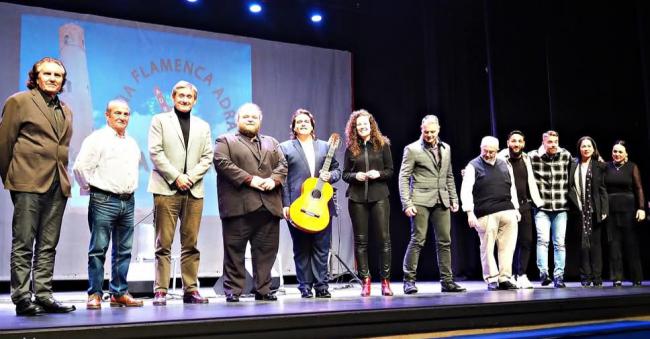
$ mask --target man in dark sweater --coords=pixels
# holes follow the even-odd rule
[[[476,230],[480,239],[480,249],[483,274],[484,279],[488,285],[488,290],[508,290],[518,288],[511,282],[512,268],[512,261],[517,238],[517,223],[520,218],[517,194],[512,171],[508,166],[505,161],[496,157],[499,145],[498,139],[487,135],[481,142],[481,155],[469,162],[465,169],[461,189],[461,199],[463,211],[468,212],[468,225]],[[494,257],[494,250],[496,244],[498,252],[498,264]]]
[[[532,212],[533,208],[543,206],[543,201],[540,196],[530,161],[527,154],[523,151],[525,146],[525,138],[524,133],[518,130],[514,130],[508,134],[507,144],[508,148],[503,150],[498,153],[497,157],[504,159],[513,172],[519,206],[519,210],[521,217],[518,224],[518,231],[517,242],[513,262],[514,262],[513,269],[515,275],[516,283],[518,288],[529,289],[533,287],[526,274],[531,253],[533,249],[533,241],[536,237],[536,232],[533,226]]]

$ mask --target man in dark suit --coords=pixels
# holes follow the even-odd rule
[[[214,154],[214,163],[217,174],[218,204],[223,228],[224,260],[224,290],[227,302],[237,302],[244,286],[245,278],[245,269],[244,258],[247,241],[251,243],[255,296],[256,300],[274,301],[278,299],[271,292],[271,270],[276,258],[279,242],[279,221],[282,216],[282,206],[281,187],[287,175],[286,161],[275,138],[259,134],[262,117],[262,112],[256,104],[246,103],[237,110],[236,117],[238,132],[231,134],[225,134],[217,138]]]
[[[334,157],[327,171],[318,171],[322,168],[328,152],[329,146],[327,142],[315,139],[315,121],[313,116],[308,110],[298,109],[293,115],[290,127],[292,139],[281,143],[280,147],[286,159],[288,168],[287,180],[282,190],[283,208],[283,214],[288,224],[293,243],[294,260],[299,288],[302,298],[312,298],[312,287],[317,298],[330,298],[332,294],[328,292],[327,266],[331,235],[331,221],[324,230],[313,234],[308,233],[289,225],[289,207],[301,194],[301,188],[303,183],[307,178],[319,176],[322,181],[333,183],[341,179],[341,174],[338,163]],[[332,204],[330,201],[330,211],[334,211]]]
[[[439,140],[438,136],[440,129],[438,118],[434,115],[428,115],[423,118],[421,125],[421,138],[405,147],[399,175],[399,191],[404,213],[411,221],[411,237],[403,260],[404,282],[404,294],[416,294],[418,290],[415,284],[417,268],[420,252],[425,243],[429,224],[432,223],[434,228],[442,292],[462,292],[466,290],[454,282],[451,264],[451,257],[450,212],[457,212],[459,208],[457,195],[451,163],[451,151],[449,145]]]
[[[28,90],[13,95],[5,102],[0,129],[0,173],[5,189],[9,190],[14,207],[12,223],[11,278],[11,298],[16,307],[16,315],[35,315],[41,313],[67,313],[75,310],[75,306],[65,306],[52,297],[52,281],[56,251],[59,238],[64,210],[71,191],[67,170],[69,146],[72,134],[72,112],[58,97],[65,83],[66,72],[62,63],[57,59],[46,57],[35,63],[30,71],[27,84]]]

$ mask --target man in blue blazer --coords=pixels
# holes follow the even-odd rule
[[[288,167],[287,179],[282,191],[283,209],[283,214],[287,222],[293,242],[293,248],[297,279],[299,284],[298,288],[303,298],[312,298],[312,287],[317,298],[330,298],[331,295],[328,290],[327,269],[327,261],[331,236],[331,220],[326,229],[314,234],[309,234],[290,225],[289,218],[289,207],[301,194],[301,186],[306,179],[318,175],[323,181],[333,183],[342,178],[338,162],[333,157],[329,171],[320,171],[328,153],[328,142],[315,139],[315,121],[313,115],[305,109],[298,109],[293,113],[291,123],[291,139],[284,142],[279,145],[287,161]],[[330,201],[330,214],[333,215],[333,205]]]

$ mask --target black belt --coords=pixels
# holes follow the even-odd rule
[[[90,192],[94,193],[98,193],[110,196],[118,199],[123,201],[127,201],[131,199],[133,197],[133,193],[128,193],[118,194],[103,190],[93,186],[90,186]]]
[[[519,201],[520,206],[521,205],[528,204],[532,203],[532,200],[530,199],[523,199]]]

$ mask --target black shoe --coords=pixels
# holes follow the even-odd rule
[[[311,298],[313,297],[313,293],[312,293],[311,289],[302,289],[301,292],[301,298]]]
[[[411,295],[409,294],[414,294],[418,292],[418,289],[415,284],[415,281],[404,281],[403,286],[404,294]]]
[[[503,282],[499,282],[498,285],[498,289],[501,290],[516,290],[517,288],[517,286],[511,282],[509,281],[505,281]]]
[[[613,284],[614,287],[621,287],[622,285],[622,281],[618,280],[616,281],[614,281]]]
[[[581,282],[581,286],[584,287],[590,287],[591,285],[591,281],[587,280],[582,280]],[[594,286],[596,286],[596,284],[594,281]],[[602,283],[601,284],[602,286]]]
[[[593,283],[593,287],[598,288],[602,288],[602,281],[594,281]]]
[[[466,289],[457,284],[453,281],[445,281],[441,282],[441,292],[464,292],[467,290]]]
[[[60,302],[56,300],[52,297],[43,299],[37,298],[34,303],[42,307],[45,313],[68,313],[76,310],[76,307],[74,305],[68,306],[64,305]]]
[[[556,277],[554,280],[554,287],[557,288],[565,288],[566,286],[564,282],[562,277]]]
[[[632,285],[633,287],[637,287],[642,286],[642,281],[633,281]]]
[[[265,294],[261,294],[257,292],[255,292],[255,300],[260,301],[276,301],[278,297],[271,293]]]
[[[40,306],[32,302],[29,298],[25,298],[20,301],[16,304],[16,316],[33,316],[45,313],[45,310]]]
[[[552,281],[553,283],[552,279],[548,276],[548,273],[543,272],[541,273],[540,274],[540,281],[542,286],[548,286]]]
[[[490,291],[494,291],[498,290],[499,284],[500,283],[494,282],[490,282],[492,283],[488,283],[487,288]]]
[[[330,292],[326,289],[324,290],[316,290],[315,296],[317,297],[315,298],[331,298],[331,296]]]
[[[239,295],[235,294],[226,294],[226,302],[239,302]]]

